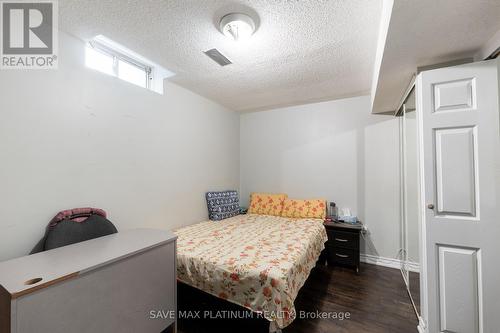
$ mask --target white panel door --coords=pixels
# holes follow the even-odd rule
[[[500,333],[500,209],[497,205],[500,169],[498,60],[474,63],[422,72],[417,78],[417,115],[419,124],[422,218],[422,234],[421,253],[422,263],[421,280],[422,316],[425,323],[419,327],[430,333],[444,332],[483,333]]]

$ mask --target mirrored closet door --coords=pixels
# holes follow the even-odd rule
[[[419,266],[419,236],[418,195],[419,191],[418,184],[418,155],[416,107],[415,98],[415,89],[413,88],[402,105],[398,113],[400,120],[401,173],[401,233],[400,237],[401,241],[401,270],[416,312],[418,316],[419,310]]]

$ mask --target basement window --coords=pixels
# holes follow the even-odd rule
[[[101,35],[99,35],[90,41],[86,47],[85,62],[87,67],[118,78],[122,80],[153,91],[163,94],[163,80],[174,75],[173,73],[155,64],[134,52]]]

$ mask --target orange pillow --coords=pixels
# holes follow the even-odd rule
[[[252,193],[250,197],[250,205],[248,211],[249,215],[250,214],[271,215],[276,216],[280,216],[282,212],[283,207],[283,203],[288,196],[285,194],[279,194],[257,193]]]
[[[308,199],[304,200],[290,199],[285,199],[282,214],[283,217],[296,218],[313,218],[324,219],[326,216],[326,200],[322,199]]]

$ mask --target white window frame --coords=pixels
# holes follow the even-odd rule
[[[146,81],[146,87],[142,86],[139,87],[164,95],[164,80],[176,75],[175,73],[165,68],[137,53],[114,41],[102,35],[97,35],[87,43],[86,49],[101,53],[106,56],[112,57],[113,61],[112,73],[104,72],[105,73],[127,82],[129,82],[119,77],[119,68],[118,61],[121,61],[145,71],[147,76]]]
[[[113,69],[112,67],[113,76],[119,78],[119,68],[118,61],[123,61],[144,71],[145,72],[146,88],[151,90],[151,84],[153,80],[153,72],[154,72],[152,67],[122,53],[94,40],[89,42],[89,46],[96,51],[104,54],[113,58]]]

